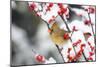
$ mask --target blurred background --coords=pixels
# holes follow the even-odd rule
[[[15,66],[20,65],[26,65],[41,64],[37,62],[35,58],[35,53],[31,50],[33,50],[37,53],[44,56],[48,61],[50,59],[48,58],[52,58],[55,59],[57,63],[63,63],[63,61],[57,49],[54,44],[49,37],[48,29],[45,23],[42,21],[32,13],[29,9],[28,4],[27,2],[19,1],[11,1],[11,65]]]

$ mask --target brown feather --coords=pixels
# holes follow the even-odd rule
[[[69,33],[68,32],[62,29],[60,29],[58,25],[56,24],[58,23],[54,23],[51,28],[52,32],[50,35],[51,38],[54,43],[58,45],[62,45],[66,42],[68,41],[66,40],[65,40],[63,36],[64,36],[65,33]]]

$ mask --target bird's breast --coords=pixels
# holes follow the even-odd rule
[[[59,32],[57,33],[53,33],[51,34],[51,38],[54,43],[58,45],[63,45],[64,44],[66,40],[65,41],[63,37]]]

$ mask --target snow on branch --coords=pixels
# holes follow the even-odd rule
[[[49,30],[48,30],[51,36],[51,38],[58,49],[65,63],[66,62],[71,62],[88,61],[95,61],[95,38],[96,40],[95,35],[95,23],[97,23],[93,20],[95,20],[95,6],[90,6],[78,5],[74,5],[58,3],[48,3],[42,2],[44,3],[34,2],[28,2],[29,6],[29,10],[30,8],[31,12],[35,12],[36,17],[37,16],[47,24]],[[44,61],[44,57],[39,55],[35,58],[40,61]]]

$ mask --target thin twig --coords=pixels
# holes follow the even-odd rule
[[[49,29],[50,29],[49,24],[50,23],[48,23],[39,16],[38,16],[41,20],[45,22],[48,28]],[[36,13],[38,12],[34,11],[32,12]]]
[[[62,16],[60,16],[63,20],[66,26],[66,29],[68,29],[68,32],[71,32],[68,26],[68,25]]]
[[[64,58],[61,52],[61,50],[60,50],[58,45],[56,45],[57,48],[59,53],[60,53],[61,56],[63,61],[65,62]]]
[[[49,29],[50,29],[49,25],[46,21],[41,18],[43,22],[44,21],[45,22],[48,28]]]
[[[91,25],[92,33],[93,33],[93,36],[95,41],[95,37],[94,37],[95,36],[94,29],[93,29],[93,26],[92,23],[89,24]],[[91,17],[90,17],[90,14],[88,13],[89,20],[91,21]],[[95,42],[96,42],[96,41]]]

